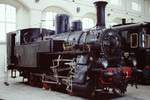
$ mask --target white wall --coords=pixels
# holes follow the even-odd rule
[[[17,18],[16,22],[17,20],[16,25],[16,29],[28,28],[30,24],[30,14],[28,9],[23,7],[22,7],[18,9],[17,8],[17,13],[16,20]]]
[[[41,19],[42,15],[42,11],[41,10],[33,9],[31,10],[30,11],[30,20],[29,27],[40,27]]]
[[[42,18],[42,11],[48,7],[52,6],[56,6],[60,7],[69,12],[72,17],[72,20],[81,19],[85,16],[89,17],[88,16],[89,13],[93,15],[92,17],[95,21],[96,19],[96,13],[95,8],[93,4],[93,0],[75,0],[75,2],[70,2],[73,0],[41,0],[37,3],[35,3],[35,0],[17,0],[26,6],[28,9],[29,7],[29,13],[23,10],[24,15],[21,16],[20,14],[19,18],[20,20],[23,16],[24,18],[26,14],[26,19],[22,18],[24,19],[23,23],[21,20],[20,23],[18,25],[21,27],[26,27],[24,26],[29,25],[29,27],[38,27],[40,26],[40,22]],[[133,11],[131,8],[131,1],[133,0],[121,0],[122,4],[121,6],[114,6],[109,3],[107,6],[107,12],[106,16],[109,12],[110,16],[107,16],[107,24],[111,23],[112,22],[117,19],[126,18],[128,22],[131,22],[131,18],[133,18],[135,22],[137,22],[150,21],[150,11],[147,9],[150,9],[150,1],[148,0],[139,0],[142,7],[142,11],[140,12]],[[80,12],[78,13],[76,12],[76,8],[79,7],[80,7]],[[107,0],[108,2],[111,0]],[[29,18],[27,15],[29,14]]]
[[[23,3],[25,4],[23,5],[26,5],[30,10],[30,27],[38,27],[40,26],[40,22],[42,19],[42,13],[43,15],[42,11],[43,11],[48,7],[54,6],[59,7],[63,9],[71,15],[72,19],[73,20],[80,19],[85,15],[88,13],[96,14],[95,13],[95,8],[93,7],[89,7],[81,5],[76,4],[72,2],[68,2],[64,0],[40,0],[40,2],[39,3],[35,3],[34,0],[30,1],[32,0],[18,0]],[[80,7],[80,12],[78,13],[76,12],[76,8],[79,7]]]
[[[0,44],[0,77],[1,79],[4,75],[4,71],[6,66],[6,45],[4,44]]]

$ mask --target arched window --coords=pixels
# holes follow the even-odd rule
[[[141,4],[139,0],[132,0],[132,10],[140,12],[142,9]]]
[[[45,18],[44,22],[45,20],[44,25],[43,27],[48,29],[55,30],[55,22],[56,22],[55,18],[57,14],[56,12],[46,12],[45,14]]]
[[[8,33],[8,32],[16,30],[16,8],[12,6],[5,4],[0,4],[0,11],[1,9],[0,14],[0,42],[6,42],[6,33]]]
[[[45,28],[53,30],[55,30],[55,29],[56,24],[55,26],[56,22],[55,24],[56,20],[56,15],[59,14],[66,14],[70,15],[70,13],[69,13],[62,8],[55,6],[52,6],[45,8],[43,12],[43,22],[42,27]]]
[[[84,18],[82,19],[83,29],[87,29],[91,28],[95,26],[94,20],[91,18]]]

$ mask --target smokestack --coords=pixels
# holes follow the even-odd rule
[[[96,6],[97,14],[97,22],[96,26],[99,27],[105,27],[105,10],[107,3],[106,1],[96,1],[98,2],[94,2],[95,8]]]

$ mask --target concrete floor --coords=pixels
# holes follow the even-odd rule
[[[5,86],[3,83],[5,79],[4,78],[5,74],[4,73],[5,60],[5,58],[4,60],[6,52],[5,48],[6,49],[5,45],[0,45],[0,58],[1,56],[0,63],[0,96],[0,100],[87,100],[87,99],[75,96],[70,96],[66,94],[58,92],[44,90],[40,88],[32,87],[28,85],[21,83],[21,78],[14,79],[10,79],[9,77],[9,86]],[[125,96],[123,97],[117,97],[113,95],[109,94],[111,95],[105,94],[101,94],[92,100],[150,100],[150,86],[139,86],[139,89],[135,89],[134,87],[128,87],[128,90]],[[2,48],[4,49],[1,49]]]
[[[47,90],[43,90],[42,88],[32,87],[28,85],[21,83],[21,78],[15,79],[9,79],[9,86],[5,86],[3,83],[3,79],[1,77],[0,84],[0,100],[2,99],[7,100],[87,100],[87,99],[79,97],[74,96],[70,96],[66,94],[58,92]],[[128,87],[128,91],[124,97],[117,97],[113,95],[103,94],[99,94],[101,95],[97,96],[97,99],[95,97],[94,100],[146,100],[150,100],[150,86],[139,86],[139,89],[135,89],[135,87]]]

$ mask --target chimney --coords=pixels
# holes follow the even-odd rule
[[[94,2],[95,8],[96,6],[97,14],[97,22],[96,26],[99,27],[103,27],[104,29],[105,25],[105,10],[107,3],[106,1],[96,1],[98,2]]]

